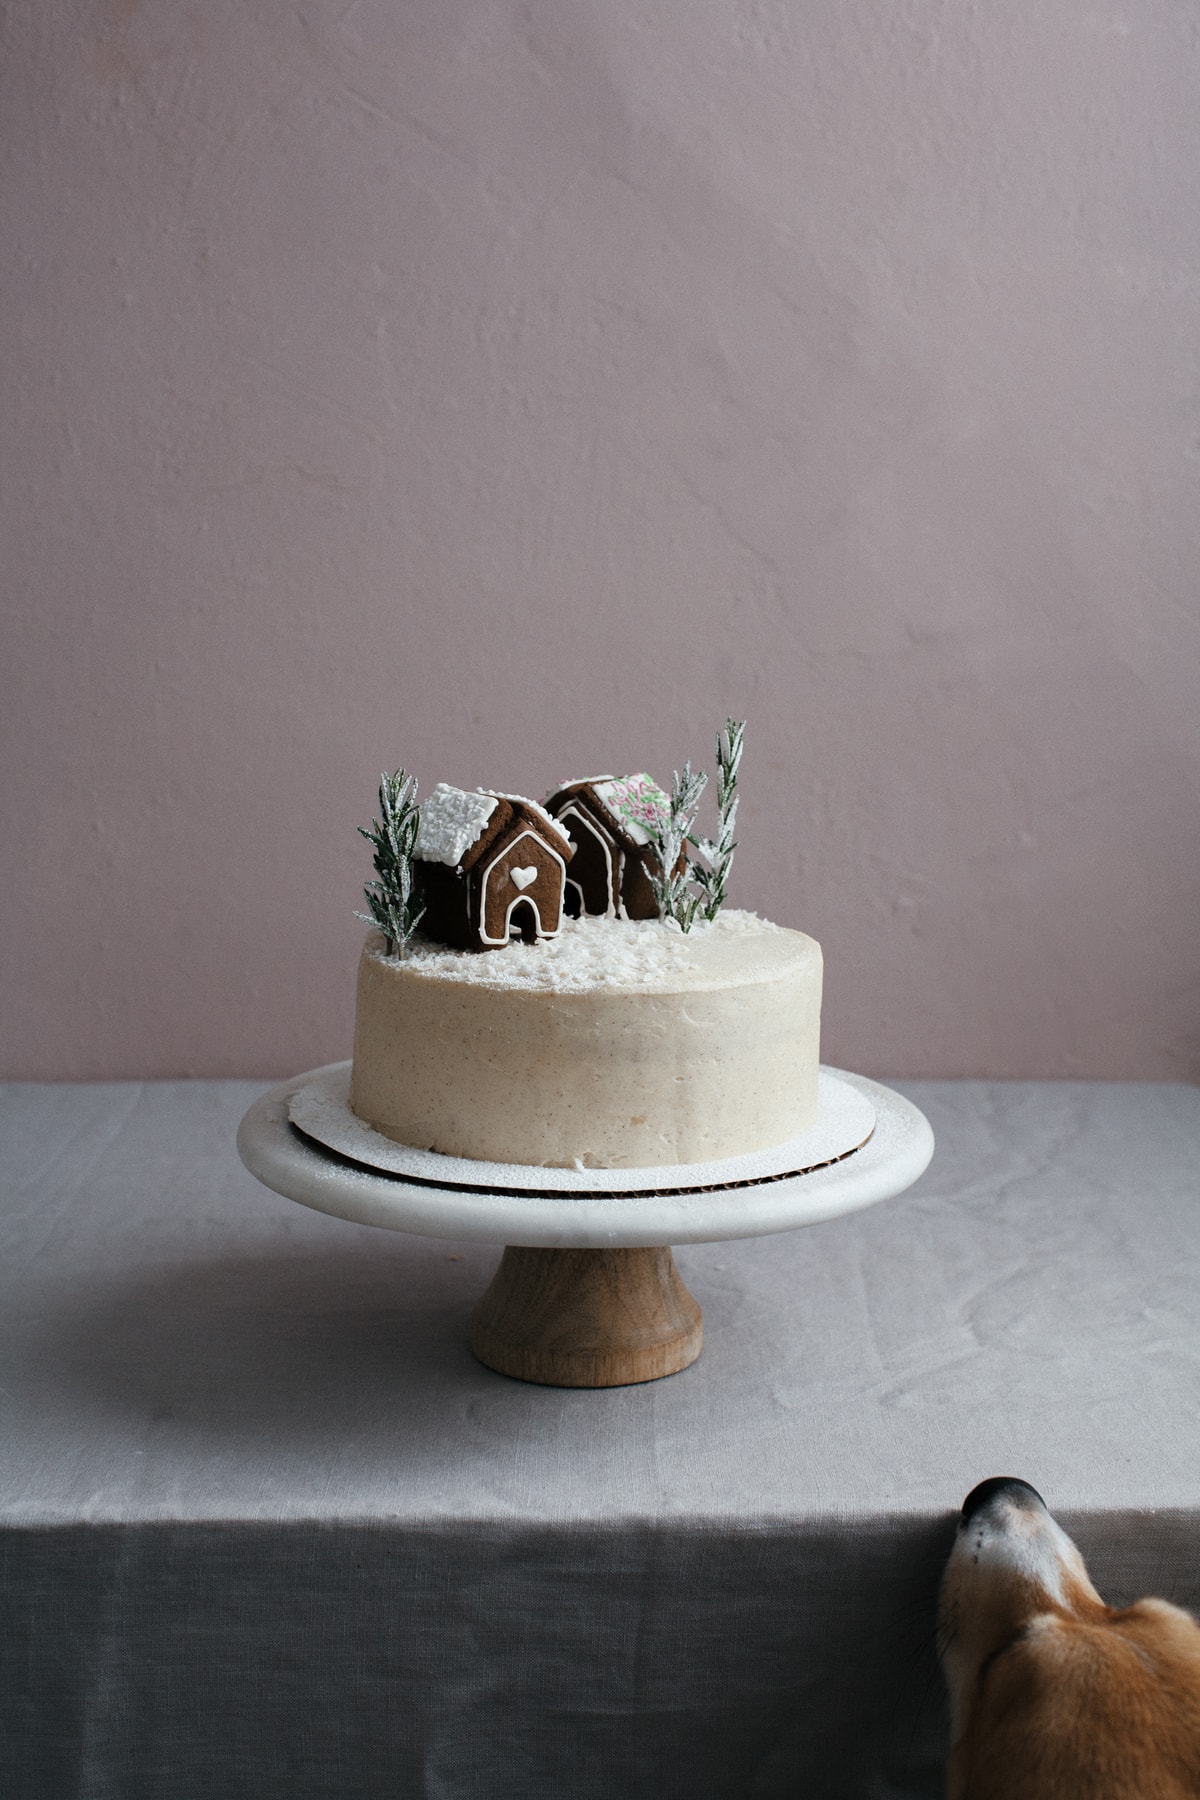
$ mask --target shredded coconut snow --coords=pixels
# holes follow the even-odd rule
[[[467,852],[478,840],[496,807],[496,798],[477,791],[465,791],[444,783],[438,783],[427,798],[420,803],[420,821],[413,855],[421,861],[438,862],[455,869]]]
[[[778,932],[782,929],[748,911],[724,909],[713,922],[698,922],[688,934],[658,920],[631,921],[596,915],[564,920],[560,935],[529,944],[516,940],[501,948],[481,953],[449,949],[416,934],[407,947],[404,961],[418,965],[422,974],[503,989],[526,988],[539,991],[607,988],[652,991],[677,974],[697,967],[696,952],[702,940]],[[381,947],[375,954],[385,961]]]

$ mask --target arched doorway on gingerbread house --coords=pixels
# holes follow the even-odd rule
[[[541,934],[539,914],[533,903],[527,899],[521,899],[514,903],[508,913],[507,922],[509,942],[516,937],[529,944],[536,942]]]

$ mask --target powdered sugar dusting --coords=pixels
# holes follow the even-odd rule
[[[560,936],[528,944],[515,940],[503,948],[481,953],[452,950],[417,935],[409,942],[404,961],[425,975],[497,988],[536,991],[614,989],[625,991],[651,991],[669,986],[672,978],[700,968],[706,946],[725,940],[779,936],[783,929],[749,912],[725,908],[714,921],[697,923],[689,934],[659,920],[631,921],[596,915],[564,920]],[[381,941],[375,954],[384,959]]]
[[[418,860],[441,863],[454,868],[477,841],[496,807],[496,798],[477,791],[462,790],[440,782],[420,805],[420,823],[413,853]]]

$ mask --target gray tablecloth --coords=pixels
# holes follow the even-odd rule
[[[236,1162],[232,1137],[254,1083],[0,1088],[4,1266],[0,1272],[0,1547],[6,1603],[0,1642],[0,1787],[9,1800],[396,1800],[583,1800],[934,1795],[946,1729],[931,1643],[936,1585],[958,1500],[983,1475],[1015,1472],[1034,1482],[1081,1542],[1102,1591],[1119,1602],[1151,1590],[1200,1605],[1200,1203],[1200,1092],[1179,1086],[904,1083],[939,1135],[933,1168],[906,1197],[792,1236],[679,1250],[679,1267],[705,1311],[706,1349],[691,1371],[644,1387],[595,1393],[527,1387],[476,1366],[465,1345],[470,1311],[499,1253],[374,1231],[309,1213],[259,1187]]]

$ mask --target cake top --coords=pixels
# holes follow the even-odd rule
[[[726,908],[712,921],[698,921],[688,934],[655,920],[636,921],[602,916],[583,916],[559,936],[530,943],[515,941],[484,956],[466,956],[418,934],[409,941],[404,962],[391,965],[420,978],[446,979],[499,989],[536,992],[602,990],[654,993],[720,985],[729,979],[741,982],[777,979],[783,964],[821,953],[814,941],[803,934],[771,923],[751,912]],[[381,939],[367,952],[387,962]]]
[[[557,936],[577,918],[607,917],[629,926],[653,921],[688,934],[696,923],[712,924],[720,913],[736,846],[737,783],[745,723],[730,718],[717,736],[717,836],[698,835],[699,806],[709,777],[688,762],[674,773],[669,794],[646,773],[598,776],[564,785],[545,804],[497,790],[465,790],[440,781],[425,800],[418,803],[416,778],[402,768],[379,779],[380,816],[359,832],[373,847],[374,878],[363,886],[369,912],[357,915],[381,931],[389,954],[403,958],[417,931],[458,952],[508,948],[515,932],[527,943]]]

